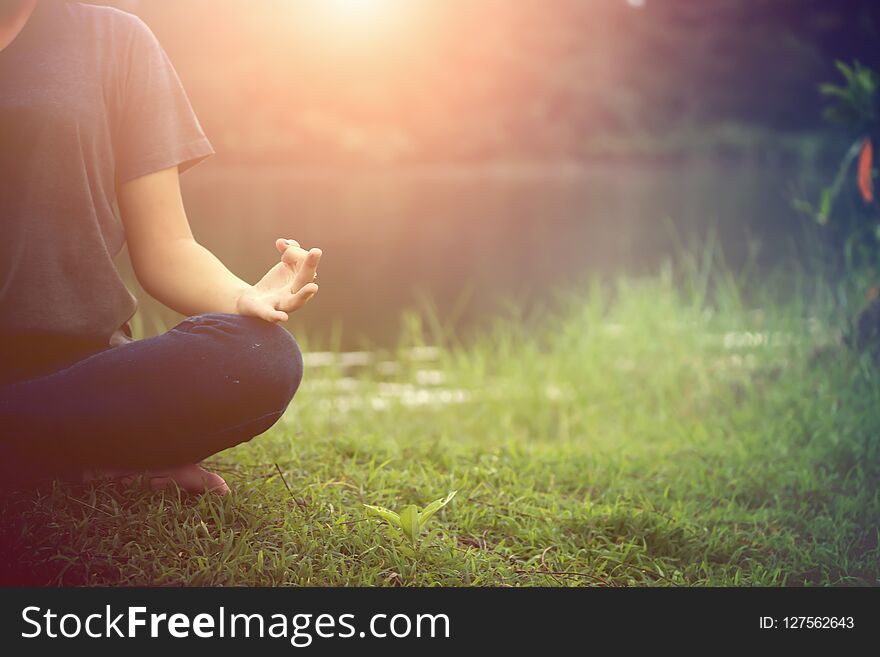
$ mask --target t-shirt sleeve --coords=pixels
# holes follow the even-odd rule
[[[116,161],[116,179],[120,183],[176,165],[181,173],[215,152],[198,121],[177,74],[164,50],[150,29],[139,19],[132,17],[132,29],[125,56],[119,59],[120,68],[116,82],[118,98],[114,148]]]

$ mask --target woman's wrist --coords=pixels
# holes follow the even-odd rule
[[[250,284],[242,283],[241,285],[237,286],[233,293],[232,306],[232,314],[242,314],[241,302],[244,295],[253,288]]]

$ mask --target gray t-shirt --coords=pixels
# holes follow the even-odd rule
[[[188,101],[178,77],[158,41],[140,18],[112,8],[58,0],[40,0],[20,34],[0,54],[0,217],[3,233],[0,242],[0,367],[5,370],[30,364],[31,374],[40,371],[40,360],[51,366],[60,354],[94,351],[117,341],[136,309],[136,302],[122,281],[112,260],[123,247],[125,235],[115,204],[115,185],[177,164],[183,171],[213,152]]]

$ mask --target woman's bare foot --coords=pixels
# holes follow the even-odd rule
[[[152,490],[157,491],[167,488],[174,484],[184,491],[193,494],[208,492],[224,495],[231,491],[222,477],[203,468],[195,463],[167,468],[156,469],[139,472],[114,469],[92,470],[86,470],[83,475],[84,482],[103,480],[115,480],[126,486],[131,486],[141,482]]]

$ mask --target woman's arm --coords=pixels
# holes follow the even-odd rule
[[[185,315],[218,312],[256,316],[269,321],[286,321],[289,313],[303,306],[318,290],[312,281],[321,255],[320,249],[304,250],[294,241],[280,240],[275,244],[283,257],[256,285],[251,286],[230,272],[216,256],[195,241],[187,219],[181,195],[177,168],[173,167],[123,183],[118,190],[118,199],[134,271],[143,288],[160,302]]]

